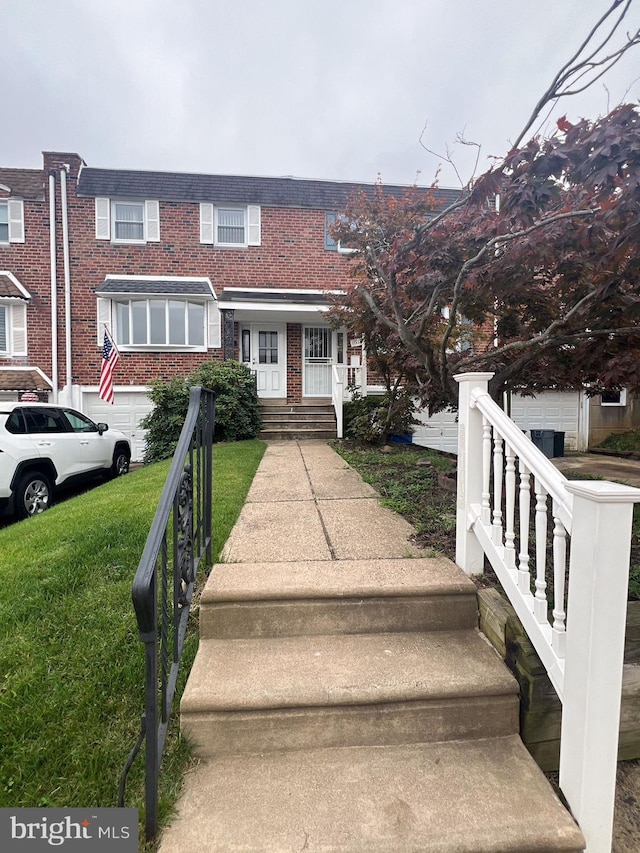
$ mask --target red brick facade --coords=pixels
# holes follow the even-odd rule
[[[10,271],[31,295],[27,307],[27,354],[0,356],[0,367],[37,367],[71,400],[74,388],[97,389],[101,363],[98,298],[107,278],[136,279],[208,280],[214,292],[206,297],[211,305],[215,298],[235,329],[234,357],[240,358],[241,330],[276,324],[286,335],[286,398],[299,401],[304,393],[303,360],[303,325],[326,326],[326,291],[343,291],[351,287],[348,257],[325,243],[326,212],[335,213],[358,186],[340,183],[92,169],[75,153],[45,152],[42,170],[0,169],[0,200],[21,197],[24,209],[24,242],[0,243],[0,270]],[[223,357],[223,346],[179,347],[124,347],[115,335],[121,354],[114,378],[116,386],[143,388],[153,379],[184,375],[205,360]],[[96,198],[108,205],[118,202],[153,203],[159,212],[159,240],[147,236],[147,242],[118,242],[97,237]],[[249,235],[249,209],[260,210],[259,245],[222,247],[201,241],[200,203],[214,209],[214,205],[246,210],[246,231]],[[55,192],[55,272],[57,307],[57,377],[52,376],[51,276],[49,204],[50,182]],[[66,219],[61,203],[66,186]],[[71,370],[65,361],[70,350]],[[130,294],[142,300],[145,293]],[[64,249],[67,236],[68,263]]]

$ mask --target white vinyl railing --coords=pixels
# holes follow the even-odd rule
[[[362,390],[362,367],[332,364],[332,403],[336,414],[337,430],[337,438],[343,438],[343,402],[351,400],[351,393],[350,388],[354,387]]]
[[[456,375],[459,386],[459,422],[456,561],[467,574],[481,574],[488,559],[547,671],[562,702],[560,787],[587,841],[587,853],[610,853],[612,834],[633,505],[640,500],[640,490],[606,481],[568,481],[488,395],[489,373]]]
[[[344,377],[335,363],[332,367],[332,402],[336,416],[337,438],[343,438],[343,406],[345,385]]]

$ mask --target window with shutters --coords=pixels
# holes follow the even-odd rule
[[[258,205],[238,206],[217,206],[211,203],[200,203],[200,242],[222,247],[239,248],[261,245],[261,209]]]
[[[0,202],[0,243],[9,243],[9,225],[8,206],[7,202]]]
[[[95,215],[96,235],[97,239],[109,240],[114,243],[139,243],[156,242],[160,241],[159,202],[151,200],[139,200],[95,198]]]
[[[0,299],[0,355],[6,357],[26,355],[26,304],[22,302]]]
[[[23,201],[19,199],[0,200],[0,245],[8,245],[11,243],[21,243],[25,241],[24,234],[24,216]]]

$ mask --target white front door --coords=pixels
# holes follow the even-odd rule
[[[243,351],[243,360],[247,360],[256,376],[258,396],[262,398],[282,398],[287,396],[286,379],[286,330],[284,324],[252,324],[250,338],[251,343],[249,352]]]

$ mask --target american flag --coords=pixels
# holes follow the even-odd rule
[[[102,360],[99,391],[99,397],[106,402],[113,404],[114,400],[113,382],[112,378],[114,369],[116,364],[119,359],[119,352],[114,342],[105,326],[102,354]]]

